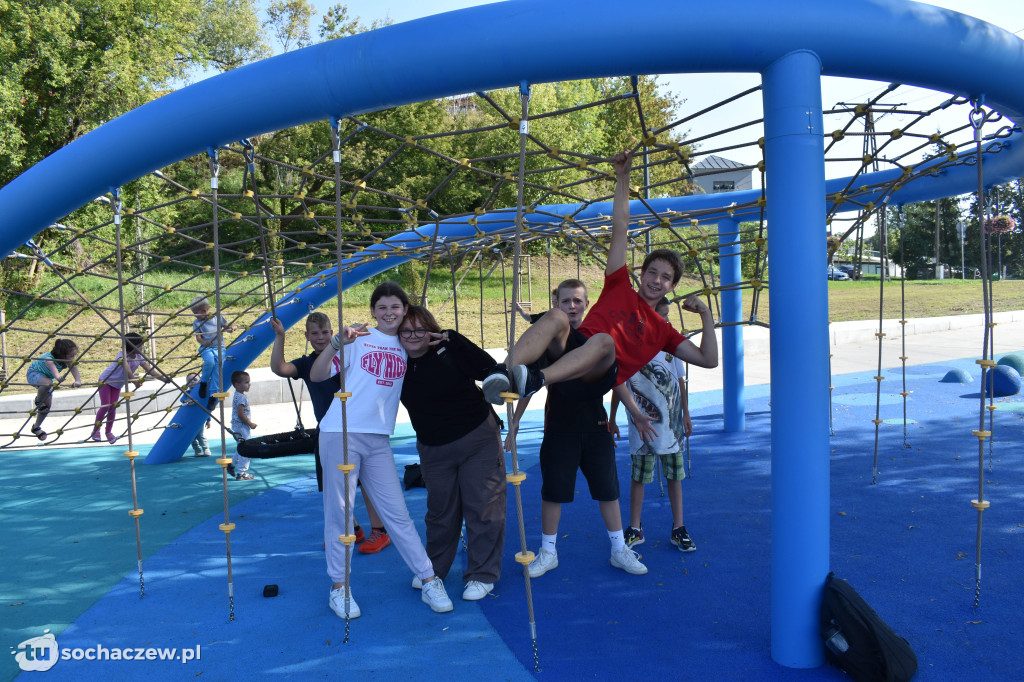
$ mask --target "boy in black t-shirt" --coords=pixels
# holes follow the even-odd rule
[[[271,319],[270,324],[276,336],[271,353],[271,369],[276,375],[291,379],[301,379],[307,388],[318,425],[327,412],[336,393],[341,387],[337,375],[323,382],[310,381],[310,369],[321,351],[329,346],[333,333],[331,322],[328,316],[321,312],[313,312],[307,316],[305,324],[305,338],[313,348],[313,352],[289,362],[284,361],[285,332],[282,323],[276,318]],[[363,497],[372,529],[369,539],[357,524],[354,529],[360,552],[366,554],[379,552],[390,544],[390,539],[368,496],[364,493]],[[319,435],[314,433],[316,471],[319,491],[323,492],[323,472],[319,452]]]
[[[620,495],[615,459],[615,443],[608,429],[608,420],[603,401],[604,394],[612,390],[616,374],[612,370],[604,384],[588,385],[577,379],[549,385],[545,414],[545,429],[539,456],[542,477],[541,506],[542,537],[540,550],[528,567],[530,578],[536,578],[558,567],[556,543],[562,504],[573,501],[577,469],[582,471],[587,481],[591,496],[597,503],[611,543],[610,563],[615,567],[635,575],[648,573],[637,554],[625,545],[619,500]],[[583,320],[589,301],[585,284],[576,278],[560,282],[554,293],[554,306],[567,315],[571,328],[565,347],[567,352],[582,345],[587,340],[576,330]],[[527,397],[519,400],[506,441],[506,450],[510,450],[516,435],[519,421],[529,402]]]

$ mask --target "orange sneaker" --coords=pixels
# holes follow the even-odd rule
[[[390,538],[386,531],[374,528],[366,541],[359,545],[358,552],[365,554],[371,554],[379,552],[391,544]]]

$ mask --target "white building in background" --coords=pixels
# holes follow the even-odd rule
[[[690,167],[694,174],[694,182],[705,194],[753,189],[752,182],[752,168],[716,155],[709,155]]]

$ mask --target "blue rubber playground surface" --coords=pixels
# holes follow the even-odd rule
[[[636,680],[840,680],[845,676],[829,666],[806,670],[783,668],[770,659],[770,524],[769,389],[747,388],[747,430],[724,434],[719,392],[691,394],[695,433],[690,443],[692,477],[684,482],[685,520],[698,550],[682,555],[668,541],[671,516],[657,485],[648,485],[644,516],[647,543],[638,548],[650,573],[633,577],[609,566],[607,534],[581,477],[575,503],[564,506],[558,540],[560,567],[530,583],[536,626],[536,659],[531,639],[525,582],[513,555],[521,549],[515,499],[510,493],[504,573],[492,596],[475,603],[461,601],[462,553],[445,582],[456,606],[452,614],[433,614],[410,587],[411,575],[394,548],[353,558],[353,593],[364,613],[348,626],[330,611],[322,543],[322,511],[310,457],[254,462],[255,482],[229,484],[233,601],[228,595],[223,486],[214,459],[185,458],[176,464],[137,467],[145,597],[140,587],[128,465],[119,446],[4,452],[1,457],[4,570],[0,576],[1,634],[12,655],[3,658],[0,680],[17,676],[26,651],[42,651],[43,641],[18,649],[22,642],[52,634],[58,660],[47,672],[25,672],[26,679],[95,680],[229,680],[241,675],[301,680],[353,675],[360,680]],[[884,371],[875,484],[875,371],[834,377],[831,449],[831,564],[915,650],[920,662],[917,680],[1024,680],[1020,580],[1024,549],[1024,397],[997,398],[990,445],[979,468],[979,371],[971,358],[909,368],[905,424],[899,370]],[[536,552],[540,533],[539,416],[535,410],[521,429],[522,504],[527,547]],[[982,581],[975,608],[978,469],[991,507],[985,512],[981,540]],[[416,459],[412,432],[406,424],[393,439],[399,471]],[[156,660],[74,660],[110,650],[152,651]],[[426,491],[414,488],[405,495],[421,533]],[[620,440],[619,471],[624,507],[628,498],[628,448]],[[954,367],[975,375],[973,384],[939,382]],[[269,583],[279,586],[277,597],[262,596]]]

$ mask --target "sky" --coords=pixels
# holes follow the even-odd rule
[[[660,76],[662,87],[685,101],[676,115],[685,116],[758,84],[760,79],[758,74],[682,74]],[[490,3],[479,0],[348,0],[349,17],[359,17],[365,25],[388,16],[395,24],[430,15]],[[1024,0],[936,0],[930,4],[971,15],[1024,37]],[[887,84],[871,81],[825,77],[822,85],[823,102],[826,112],[836,101],[860,102],[882,91]],[[757,93],[719,110],[707,123],[721,129],[761,117],[761,99]],[[885,101],[906,103],[917,108],[934,106],[948,98],[946,94],[915,88],[904,88],[896,93],[898,99]],[[726,152],[721,155],[743,164],[756,164],[760,157],[759,151],[752,148]],[[716,146],[749,140],[752,134],[746,132],[723,138]],[[949,112],[947,122],[938,121],[943,125],[960,125],[960,118],[967,115],[962,111]],[[850,174],[849,166],[829,166],[828,177]],[[339,0],[315,0],[313,4],[322,13]],[[880,130],[891,130],[903,122],[898,120],[877,121]],[[826,117],[826,131],[839,126],[838,119]],[[696,126],[688,131],[690,138],[708,132]],[[859,158],[861,142],[849,154]],[[928,133],[937,129],[934,123]]]

